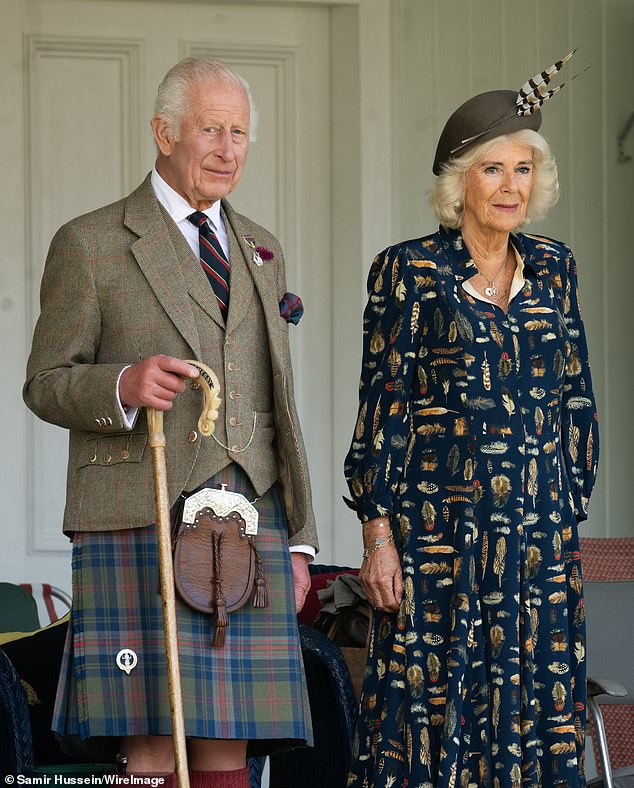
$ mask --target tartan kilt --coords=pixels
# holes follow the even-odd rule
[[[171,727],[155,524],[141,529],[75,533],[72,557],[73,603],[53,720],[53,729],[58,735],[82,738],[171,734]],[[212,649],[213,617],[195,611],[177,599],[178,638],[186,736],[199,738],[252,740],[249,750],[259,754],[294,744],[312,743],[310,715],[297,623],[285,511],[277,484],[256,502],[259,518],[256,546],[262,558],[268,591],[269,607],[255,609],[250,602],[230,614],[224,647]],[[253,501],[256,495],[244,471],[233,463],[202,486],[217,486],[222,482]],[[139,662],[128,674],[117,666],[116,658],[121,648],[134,650]]]

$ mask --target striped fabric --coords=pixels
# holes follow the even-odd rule
[[[199,254],[201,265],[207,276],[214,292],[223,316],[226,320],[229,302],[230,264],[205,214],[199,211],[193,212],[187,219],[199,229]]]
[[[155,526],[125,531],[76,534],[73,547],[73,608],[53,723],[55,732],[84,738],[96,736],[165,735],[171,733]],[[277,488],[273,488],[256,503],[261,518],[256,543],[263,560],[269,595],[269,608],[253,608],[250,603],[230,614],[224,648],[211,648],[212,631],[211,619],[178,602],[178,624],[186,735],[190,737],[258,740],[252,749],[259,754],[293,742],[311,741],[312,734],[295,610],[292,577],[283,505]],[[242,469],[231,464],[213,478],[214,487],[222,482],[253,500],[253,491]],[[139,663],[128,675],[116,665],[116,655],[123,648],[135,651]]]

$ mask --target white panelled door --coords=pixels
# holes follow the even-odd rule
[[[153,163],[154,154],[149,125],[156,88],[167,69],[184,55],[211,53],[229,62],[249,80],[260,115],[260,127],[242,181],[231,200],[236,208],[278,234],[286,251],[289,289],[302,295],[307,312],[298,330],[292,329],[298,404],[309,454],[317,517],[328,521],[333,483],[330,440],[331,406],[330,126],[329,67],[330,10],[325,7],[260,5],[66,0],[4,0],[0,12],[0,140],[4,157],[0,245],[0,322],[5,374],[0,396],[2,431],[0,494],[4,504],[0,580],[49,582],[70,589],[69,543],[61,533],[66,467],[66,432],[33,418],[21,401],[21,385],[33,327],[39,313],[38,292],[47,247],[55,230],[66,220],[124,196],[140,182]]]

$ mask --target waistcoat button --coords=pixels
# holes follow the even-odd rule
[[[229,421],[230,425],[230,426],[234,427],[237,426],[237,419],[234,415],[233,417],[231,417]]]
[[[187,436],[187,440],[189,443],[193,443],[197,441],[198,435],[196,431],[192,430]]]

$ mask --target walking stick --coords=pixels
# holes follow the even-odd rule
[[[149,444],[151,448],[156,506],[159,562],[168,678],[168,688],[178,788],[189,788],[185,732],[178,647],[175,591],[172,556],[170,514],[165,453],[165,436],[163,430],[163,412],[148,407],[146,411],[149,431]],[[220,386],[217,376],[210,368],[198,361],[186,361],[198,369],[200,374],[192,386],[199,383],[204,395],[204,406],[197,425],[202,436],[209,436],[213,433],[221,401],[219,395]]]

